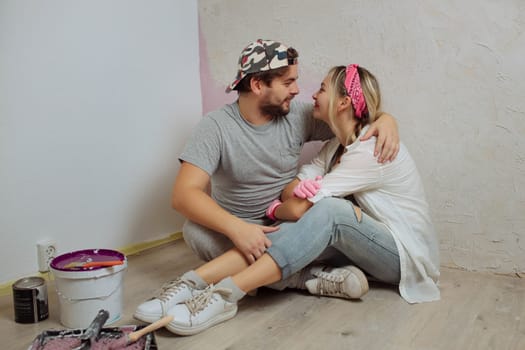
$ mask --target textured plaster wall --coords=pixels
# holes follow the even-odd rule
[[[203,110],[207,111],[234,99],[235,95],[225,95],[222,91],[235,75],[237,56],[245,44],[259,37],[277,39],[297,48],[300,53],[300,99],[308,100],[330,66],[337,64],[359,63],[374,72],[381,83],[384,99],[384,109],[398,119],[402,139],[416,160],[425,184],[434,222],[441,241],[442,265],[474,270],[504,273],[525,272],[525,153],[525,83],[525,3],[521,0],[490,1],[486,0],[445,1],[411,0],[398,2],[359,0],[343,0],[311,1],[199,0],[199,9]]]

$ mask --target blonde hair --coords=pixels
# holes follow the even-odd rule
[[[351,108],[351,116],[358,122],[349,140],[347,140],[347,144],[354,142],[359,135],[363,127],[373,122],[382,114],[381,107],[381,98],[379,85],[375,76],[366,69],[362,67],[357,67],[363,93],[368,111],[359,119],[355,118],[355,112],[353,106]],[[337,115],[337,101],[343,97],[348,96],[345,85],[346,71],[346,66],[337,66],[330,69],[328,74],[330,77],[330,86],[328,90],[329,99],[328,118],[331,124],[335,126],[334,122]]]

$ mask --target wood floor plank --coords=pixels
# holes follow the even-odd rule
[[[371,283],[371,290],[360,302],[312,296],[303,291],[291,290],[280,292],[264,288],[260,288],[256,297],[247,297],[242,300],[236,317],[195,336],[181,337],[172,334],[166,330],[155,332],[160,349],[251,349],[289,350],[325,349],[462,350],[474,349],[525,350],[525,282],[522,278],[455,270],[443,268],[441,283],[442,301],[415,305],[408,305],[399,295],[395,287]],[[124,304],[123,317],[116,325],[141,324],[131,317],[135,307],[146,299],[166,281],[202,263],[180,240],[130,257],[124,283]],[[47,329],[64,329],[60,324],[56,292],[52,281],[49,285],[50,319],[35,324],[23,325],[14,322],[12,296],[0,296],[0,335],[3,340],[1,349],[27,349],[36,335]]]

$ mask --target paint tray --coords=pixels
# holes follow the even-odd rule
[[[69,329],[65,330],[46,330],[37,336],[28,350],[47,350],[48,348],[52,350],[70,350],[80,345],[80,336],[84,333],[85,329]],[[92,347],[92,350],[107,349],[108,343],[121,337],[124,333],[128,333],[145,327],[145,325],[127,325],[127,326],[104,328],[101,329],[97,344]],[[152,332],[145,335],[135,343],[131,344],[127,347],[122,349],[137,350],[158,350],[154,333]]]

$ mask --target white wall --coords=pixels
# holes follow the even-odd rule
[[[166,236],[181,229],[183,218],[170,208],[171,185],[178,169],[178,157],[189,131],[201,116],[199,68],[197,2],[193,1],[102,0],[80,1],[57,0],[39,1],[3,0],[0,4],[0,229],[2,240],[0,248],[0,283],[37,272],[36,242],[44,238],[56,239],[60,251],[98,247],[117,248]]]
[[[205,75],[202,79],[204,109],[208,110],[225,101],[231,101],[233,97],[213,92],[218,86],[223,87],[234,79],[238,54],[247,43],[259,38],[280,40],[299,49],[301,98],[308,101],[330,66],[338,64],[359,63],[373,71],[381,82],[384,98],[384,108],[398,119],[402,138],[416,160],[424,181],[435,224],[441,240],[442,265],[467,269],[508,273],[525,271],[525,121],[525,8],[522,0],[495,1],[491,0],[440,1],[420,0],[390,1],[346,0],[305,1],[301,0],[273,1],[246,0],[199,0],[199,10],[202,43],[200,59],[207,59]]]

